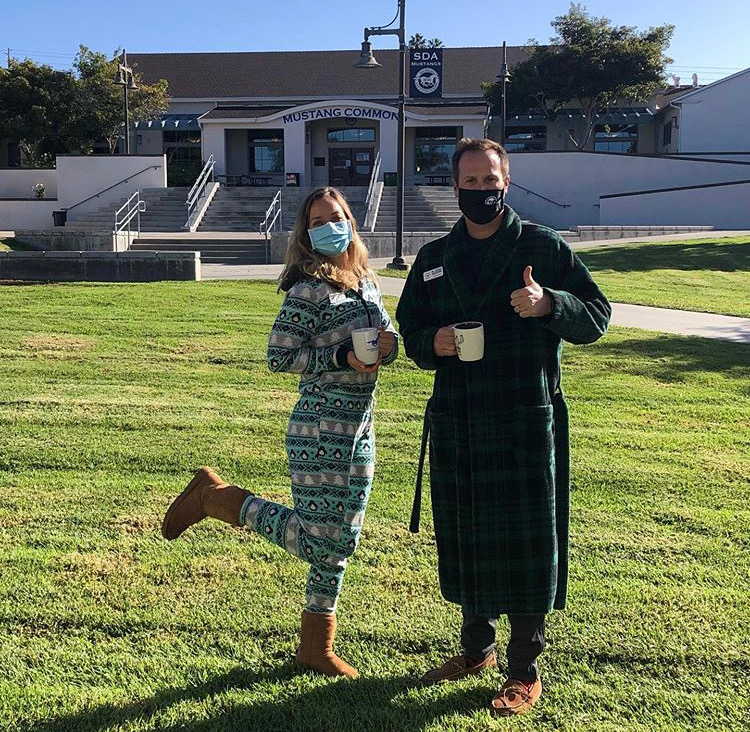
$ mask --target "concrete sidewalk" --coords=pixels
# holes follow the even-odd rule
[[[613,325],[681,335],[710,338],[750,344],[750,318],[745,318],[698,312],[614,303],[612,321]],[[282,269],[282,265],[246,265],[242,266],[220,265],[202,265],[202,279],[277,279]],[[381,276],[381,289],[384,295],[400,296],[404,285],[404,279]],[[626,243],[626,240],[608,240],[601,242],[587,242],[574,246],[575,249]],[[370,260],[373,269],[384,269],[391,258]],[[413,262],[414,256],[404,258]],[[676,237],[664,237],[672,241]],[[731,235],[741,235],[738,231]],[[634,241],[644,242],[643,238]]]
[[[750,343],[750,318],[744,318],[713,314],[617,303],[613,303],[612,325],[637,328],[653,331],[726,340],[737,342]],[[381,289],[384,294],[399,296],[403,290],[404,280],[395,278],[381,277]]]

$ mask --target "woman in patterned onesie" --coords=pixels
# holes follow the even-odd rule
[[[300,396],[289,421],[286,443],[292,482],[293,509],[263,499],[221,480],[213,471],[203,467],[168,509],[161,530],[166,539],[175,539],[188,527],[209,515],[235,525],[245,525],[282,548],[310,563],[297,661],[327,675],[356,677],[358,672],[332,652],[336,628],[336,605],[347,561],[357,547],[374,474],[373,396],[379,367],[397,359],[397,337],[367,259],[367,250],[356,230],[356,224],[346,200],[336,188],[325,187],[311,193],[300,208],[279,285],[287,294],[269,338],[268,364],[271,371],[300,373]],[[352,330],[368,327],[378,327],[378,360],[369,367],[357,359],[352,348]]]

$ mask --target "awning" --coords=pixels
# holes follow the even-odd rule
[[[143,129],[193,131],[199,131],[200,127],[197,120],[199,115],[195,114],[167,114],[156,120],[136,121],[134,126],[139,129]]]
[[[615,108],[605,113],[596,114],[595,118],[601,120],[601,124],[642,124],[650,122],[653,117],[653,112],[647,108],[629,108]],[[542,124],[547,121],[543,114],[536,113],[509,116],[508,120],[520,125],[527,124]],[[585,119],[582,111],[578,108],[564,108],[557,113],[555,120],[576,120]]]

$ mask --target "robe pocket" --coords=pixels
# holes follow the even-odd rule
[[[457,447],[453,415],[449,412],[436,412],[430,411],[428,415],[430,430],[429,448],[430,452],[430,465],[432,469],[454,471],[456,464],[456,453]]]
[[[515,422],[514,427],[516,472],[516,483],[530,493],[554,491],[555,455],[554,432],[554,414],[552,405],[530,406],[517,405],[514,409]]]

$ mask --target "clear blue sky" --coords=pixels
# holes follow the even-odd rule
[[[0,7],[0,47],[3,59],[9,47],[15,57],[26,57],[67,69],[80,43],[109,54],[119,46],[133,52],[176,52],[353,49],[360,45],[364,25],[386,25],[396,13],[396,0],[328,0],[316,3],[311,0],[181,0],[154,0],[137,3],[107,3],[91,0],[2,0]],[[694,71],[702,84],[750,66],[747,37],[750,26],[750,2],[746,0],[718,0],[689,4],[681,0],[630,0],[626,2],[591,0],[585,4],[590,14],[607,16],[614,22],[643,28],[668,22],[677,26],[669,55],[675,60],[673,70],[687,84]],[[440,37],[446,46],[486,46],[502,44],[523,45],[530,37],[545,42],[551,37],[550,19],[566,12],[570,4],[565,0],[542,0],[519,2],[495,0],[407,0],[407,34],[419,32],[428,38]],[[394,38],[373,39],[376,47],[395,47]]]

